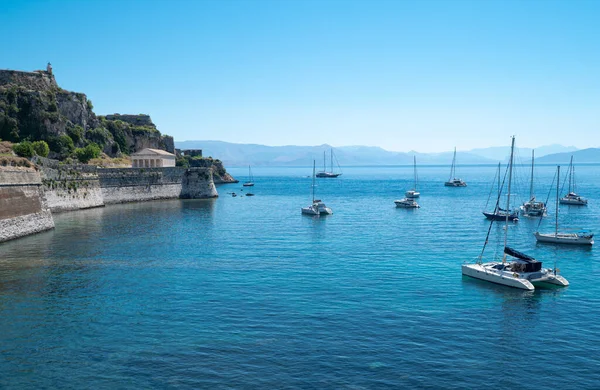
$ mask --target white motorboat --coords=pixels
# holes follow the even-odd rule
[[[314,192],[315,184],[315,162],[313,162],[312,190],[312,204],[308,206],[301,209],[302,214],[314,216],[327,215],[333,214],[332,210],[328,207],[320,200],[315,198]]]
[[[575,169],[573,165],[573,157],[572,155],[569,167],[569,171],[568,175],[569,185],[568,194],[559,200],[561,204],[574,205],[588,205],[588,200],[580,196],[576,193],[575,184]]]
[[[416,198],[420,197],[420,192],[418,192],[417,187],[418,179],[417,175],[416,162],[416,156],[413,156],[414,160],[414,188],[405,192],[405,197],[408,198]]]
[[[541,233],[537,230],[534,234],[538,242],[546,243],[578,245],[594,245],[594,239],[593,241],[594,234],[588,231],[570,233],[558,232],[559,200],[560,165],[557,168],[556,181],[557,185],[556,192],[556,202],[555,225],[555,233]],[[541,217],[540,222],[541,224]]]
[[[483,256],[490,236],[492,222],[490,222],[490,227],[480,255],[475,263],[464,263],[462,266],[462,274],[477,279],[511,287],[527,290],[534,290],[536,284],[545,283],[560,286],[568,286],[569,282],[559,274],[557,269],[543,268],[542,262],[538,261],[532,257],[515,250],[507,246],[508,234],[508,215],[505,220],[504,247],[502,259],[497,261],[483,262]],[[514,149],[514,136],[512,140],[510,160],[509,161],[509,174],[507,200],[507,210],[510,203],[510,198]]]
[[[394,202],[397,208],[420,208],[419,204],[413,199],[411,198],[402,198],[404,199],[396,200]]]
[[[451,168],[451,172],[450,177],[448,181],[444,183],[445,186],[454,187],[465,187],[468,185],[463,180],[455,177],[456,154],[456,149],[455,147]]]
[[[534,150],[532,150],[531,180],[530,181],[530,193],[529,200],[522,205],[520,207],[522,215],[528,217],[538,217],[545,216],[547,211],[546,204],[542,202],[537,201],[534,192],[533,188],[534,176]]]

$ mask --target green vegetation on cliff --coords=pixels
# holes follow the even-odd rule
[[[97,145],[101,151],[112,157],[120,157],[147,147],[161,149],[174,152],[174,145],[172,137],[162,135],[147,115],[118,115],[96,116],[91,102],[85,94],[72,92],[61,89],[55,82],[43,83],[38,82],[41,76],[54,80],[52,76],[43,72],[26,72],[0,71],[18,74],[18,78],[13,77],[10,82],[0,85],[0,138],[15,143],[45,141],[49,147],[49,157],[62,160],[75,157],[75,149],[84,149],[92,144]],[[27,144],[21,148],[28,148]]]

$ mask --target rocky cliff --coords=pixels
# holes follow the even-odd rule
[[[45,140],[49,144],[51,152],[50,157],[62,159],[70,155],[75,147],[82,147],[92,142],[98,144],[106,154],[113,157],[131,153],[147,147],[166,150],[173,153],[174,149],[173,138],[160,133],[148,115],[121,115],[117,114],[98,117],[94,112],[92,103],[85,94],[63,90],[59,87],[52,73],[46,71],[26,72],[7,70],[0,70],[0,139],[16,142],[26,139],[33,140]]]

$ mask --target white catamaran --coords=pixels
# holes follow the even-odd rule
[[[588,205],[588,200],[580,196],[576,193],[575,184],[575,175],[573,163],[573,155],[571,158],[569,168],[568,178],[569,182],[569,187],[568,194],[559,200],[561,204],[574,205]]]
[[[506,286],[527,290],[535,290],[534,284],[543,283],[551,284],[561,286],[568,286],[569,282],[559,274],[557,269],[542,268],[542,262],[536,260],[532,257],[515,250],[507,246],[509,224],[508,215],[505,220],[504,245],[503,256],[501,260],[487,262],[483,262],[482,260],[492,227],[491,221],[483,248],[475,263],[464,263],[462,266],[462,274],[474,278]],[[509,161],[509,174],[507,198],[507,209],[509,208],[512,176],[513,161],[514,153],[514,136],[512,140],[510,160]],[[500,203],[500,196],[498,196],[497,203]]]
[[[555,233],[541,233],[537,230],[534,234],[538,242],[560,244],[583,245],[590,245],[594,244],[593,233],[587,231],[571,233],[558,232],[559,199],[559,198],[560,165],[557,168],[556,180],[557,184],[556,193],[556,205],[555,228]],[[538,229],[541,222],[541,217],[538,225]]]
[[[534,150],[532,150],[532,156],[531,175],[529,200],[523,204],[520,208],[523,216],[530,217],[538,217],[545,216],[547,211],[546,205],[544,202],[536,201],[533,188],[534,174]]]
[[[308,206],[301,209],[302,214],[314,216],[327,215],[333,214],[332,210],[324,204],[321,200],[315,199],[314,190],[315,192],[315,161],[313,161],[313,165],[312,188],[312,204]]]
[[[463,180],[455,177],[456,153],[456,148],[455,146],[453,159],[452,161],[450,177],[448,181],[444,183],[445,186],[454,187],[465,187],[468,185]]]
[[[416,162],[416,156],[413,156],[414,160],[414,184],[413,189],[409,190],[405,192],[405,197],[408,198],[416,198],[420,197],[420,192],[418,192],[417,187],[418,179],[417,175]]]

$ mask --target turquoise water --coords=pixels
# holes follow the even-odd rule
[[[460,264],[479,255],[489,224],[482,215],[496,167],[459,167],[458,174],[470,185],[464,189],[443,187],[449,167],[420,167],[421,210],[396,209],[393,202],[411,186],[413,167],[346,168],[340,179],[318,179],[317,196],[335,211],[333,216],[314,218],[300,215],[300,207],[310,204],[310,168],[254,168],[256,197],[230,196],[230,192],[242,193],[240,184],[219,186],[219,199],[194,201],[163,201],[115,206],[56,215],[56,230],[0,245],[0,388],[349,388],[358,389],[393,388],[589,388],[600,388],[600,261],[597,248],[568,248],[537,244],[533,236],[538,220],[523,219],[509,227],[509,243],[553,267],[555,262],[572,285],[566,288],[525,292],[461,277]],[[561,229],[591,228],[600,233],[600,171],[598,166],[577,166],[578,192],[590,200],[589,207],[560,206]],[[537,196],[546,199],[555,168],[543,165],[536,170]],[[519,167],[512,196],[524,200],[529,193],[527,167]],[[502,223],[495,223],[486,255],[493,257],[504,232]],[[243,181],[248,170],[231,169]],[[550,221],[542,224],[542,231],[554,229]],[[555,215],[551,199],[550,220]]]

